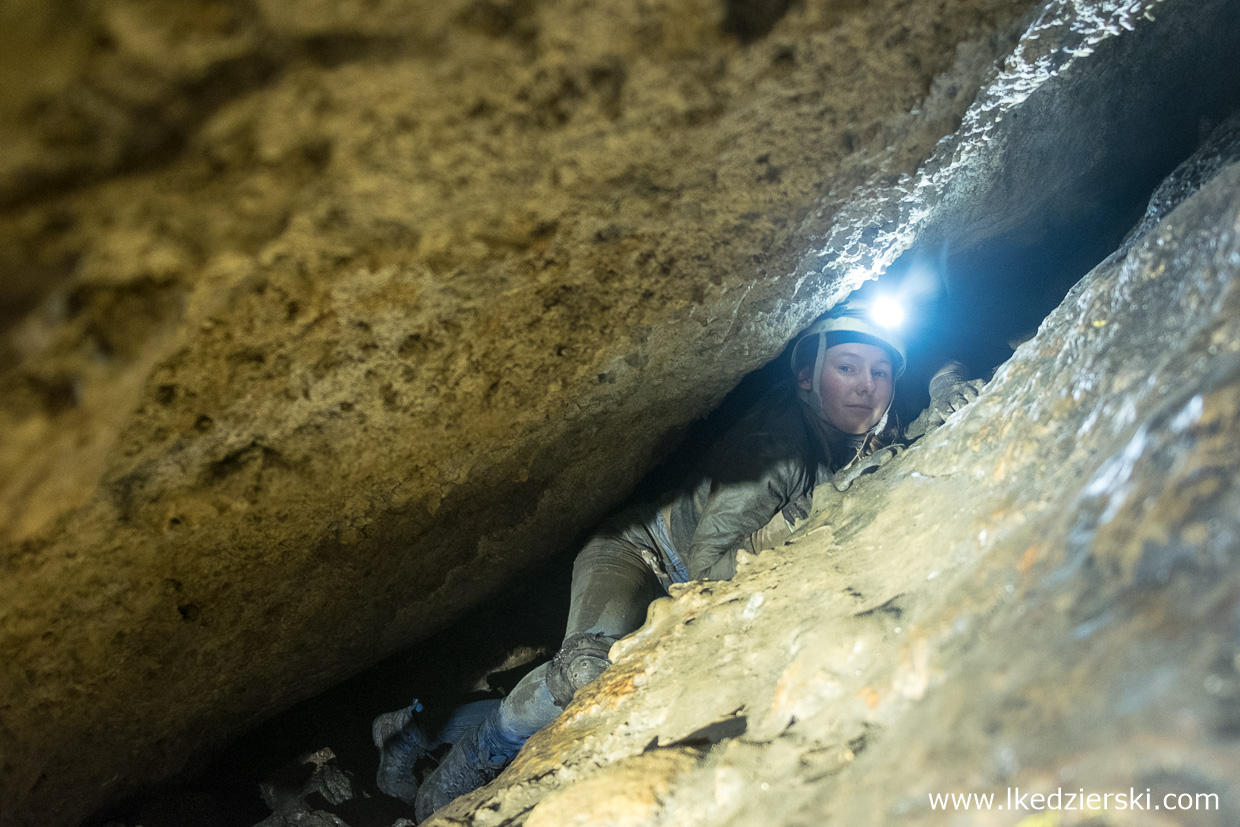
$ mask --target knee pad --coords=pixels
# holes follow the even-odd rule
[[[547,686],[557,706],[562,709],[567,707],[577,690],[595,680],[612,663],[607,654],[613,642],[612,638],[595,634],[583,633],[568,637],[552,660],[547,675]]]

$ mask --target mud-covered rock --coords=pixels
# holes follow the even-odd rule
[[[272,815],[260,823],[261,827],[349,827],[331,808],[362,797],[350,774],[337,766],[336,757],[330,748],[324,748],[302,758],[298,766],[286,767],[283,772],[261,784],[260,791],[264,802],[272,811]]]

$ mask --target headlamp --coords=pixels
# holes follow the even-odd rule
[[[869,310],[870,317],[873,322],[883,327],[893,329],[899,328],[905,320],[905,310],[898,300],[888,295],[882,295],[875,298]]]

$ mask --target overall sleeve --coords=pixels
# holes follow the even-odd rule
[[[699,520],[690,545],[688,565],[690,579],[728,580],[735,574],[737,549],[743,545],[749,536],[763,527],[779,512],[799,495],[806,485],[804,465],[793,458],[784,457],[777,459],[770,458],[753,474],[732,474],[727,477],[711,479],[700,509]]]

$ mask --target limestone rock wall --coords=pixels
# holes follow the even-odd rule
[[[921,238],[984,240],[1034,221],[1098,154],[1089,142],[1052,170],[1056,113],[1115,83],[1141,43],[1184,49],[1236,4],[1179,0],[808,0],[744,25],[740,2],[191,2],[63,1],[5,6],[18,49],[0,49],[0,69],[21,90],[0,104],[7,152],[0,164],[0,262],[6,270],[0,434],[0,824],[70,824],[136,785],[166,776],[255,722],[436,629],[585,528],[621,497],[676,436],[817,313]],[[1199,785],[1227,796],[1235,754],[1235,387],[1236,168],[1230,169],[1090,275],[962,416],[837,503],[793,546],[748,562],[737,582],[687,587],[617,650],[618,665],[496,783],[452,812],[475,823],[562,823],[598,802],[616,823],[935,821],[926,793],[1036,786]]]
[[[4,88],[0,190],[5,334],[0,352],[0,823],[70,824],[135,785],[165,776],[258,720],[437,628],[600,517],[649,466],[678,428],[704,412],[860,275],[798,269],[856,185],[911,175],[962,116],[1034,4],[1028,0],[805,2],[747,47],[723,29],[728,7],[715,2],[355,2],[66,0],[5,4]]]
[[[1240,164],[1231,163],[1184,203],[1177,200],[1236,147],[1198,157],[1157,194],[1142,233],[1088,275],[991,381],[977,401],[902,456],[842,493],[819,489],[810,521],[784,547],[744,559],[733,582],[688,584],[652,605],[645,627],[613,646],[614,664],[492,784],[442,810],[429,824],[516,825],[991,824],[1235,824],[1240,816],[1236,769],[1240,764],[1240,449]]]

